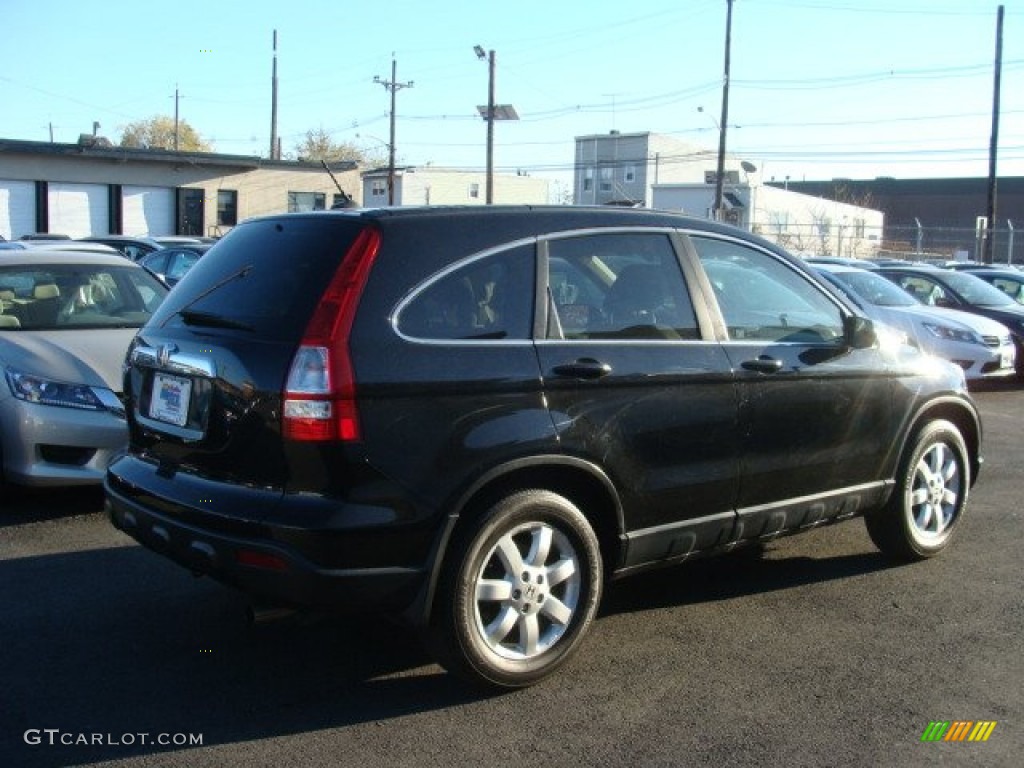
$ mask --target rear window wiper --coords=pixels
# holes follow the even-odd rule
[[[199,325],[205,325],[213,327],[234,328],[245,330],[255,330],[249,326],[212,313],[194,312],[188,309],[195,305],[204,298],[225,285],[235,280],[247,277],[253,268],[253,264],[247,264],[213,284],[188,301],[182,309],[178,310],[167,317],[161,325],[165,325],[173,316],[181,316],[186,324]]]
[[[253,326],[224,316],[213,313],[190,310],[185,309],[178,313],[185,324],[190,325],[242,330],[251,331],[256,330]]]

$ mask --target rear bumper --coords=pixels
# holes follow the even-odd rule
[[[206,575],[263,600],[300,607],[325,607],[362,612],[399,613],[413,601],[425,577],[422,569],[398,567],[339,569],[321,567],[311,562],[298,551],[281,543],[272,526],[259,525],[259,536],[206,530],[140,504],[117,491],[107,479],[105,483],[108,514],[113,525],[143,545],[200,575]]]

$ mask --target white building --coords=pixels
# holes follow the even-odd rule
[[[358,200],[358,171],[352,162],[331,163],[329,174],[321,164],[209,153],[115,147],[87,136],[74,145],[0,139],[0,235],[10,240],[35,232],[63,233],[73,237],[108,234],[191,235],[223,235],[244,218],[266,214],[327,208],[351,196]]]
[[[772,240],[793,253],[809,256],[830,256],[854,258],[866,258],[877,254],[882,238],[884,214],[880,211],[763,185],[752,172],[750,181],[723,184],[723,218],[730,223]],[[709,219],[714,208],[715,184],[660,184],[653,187],[653,208],[677,211]]]
[[[649,207],[653,205],[653,186],[666,183],[702,183],[709,179],[713,182],[717,174],[718,153],[665,135],[647,132],[639,133],[612,133],[575,137],[574,185],[573,202],[578,205],[637,204]],[[739,182],[744,172],[739,158],[727,155],[724,163],[726,179]]]
[[[486,173],[424,166],[395,168],[394,175],[393,205],[482,205],[486,203]],[[498,204],[547,204],[549,195],[549,180],[523,175],[493,174],[493,203]],[[362,173],[362,201],[366,207],[380,207],[389,205],[388,185],[390,173],[388,168],[380,168]]]

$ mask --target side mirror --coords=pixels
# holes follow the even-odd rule
[[[844,318],[844,332],[847,345],[855,349],[866,349],[876,345],[878,340],[876,331],[873,323],[870,319],[856,315],[849,315]]]

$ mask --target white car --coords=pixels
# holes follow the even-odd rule
[[[167,294],[167,288],[143,268],[116,254],[59,251],[59,243],[47,249],[0,251],[0,368],[3,374],[0,397],[0,482],[29,486],[48,486],[100,484],[110,458],[127,444],[127,429],[120,397],[124,358],[130,341]]]
[[[817,263],[816,268],[826,281],[839,290],[870,317],[905,334],[907,341],[925,352],[954,362],[963,369],[968,380],[981,380],[1014,375],[1016,350],[1009,329],[997,321],[978,315],[947,308],[925,305],[890,281],[875,272],[852,267]]]

